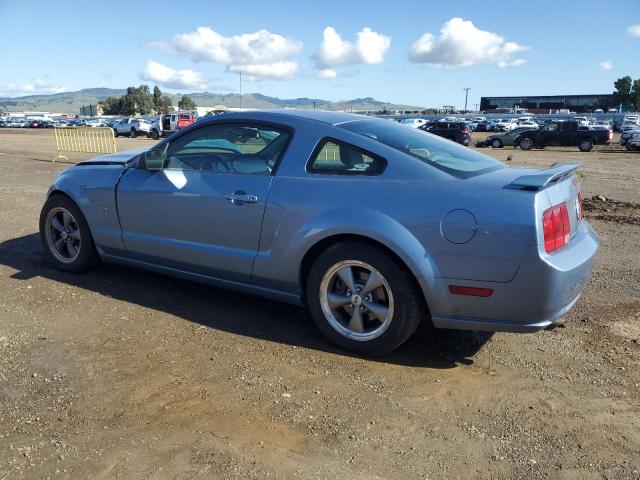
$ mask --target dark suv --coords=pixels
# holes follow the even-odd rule
[[[463,145],[468,146],[471,136],[471,130],[466,123],[460,122],[450,122],[442,121],[423,125],[419,127],[420,129],[456,142]]]

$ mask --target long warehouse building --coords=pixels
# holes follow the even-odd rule
[[[609,108],[618,108],[614,103],[614,99],[612,94],[598,94],[594,95],[563,95],[541,96],[520,96],[498,97],[481,97],[480,110],[487,112],[511,111],[515,109],[525,109],[532,113],[556,113],[557,110],[569,110],[573,112],[580,113],[592,112],[597,109],[601,109],[606,112]]]

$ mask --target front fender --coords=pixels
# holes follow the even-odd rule
[[[94,241],[100,253],[102,247],[123,248],[120,226],[117,211],[115,193],[115,187],[123,170],[122,165],[85,165],[67,168],[59,174],[48,191],[47,198],[55,192],[60,192],[70,197],[78,206],[86,219]]]

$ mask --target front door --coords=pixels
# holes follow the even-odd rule
[[[245,282],[250,278],[254,258],[258,251],[262,220],[272,178],[271,173],[289,139],[289,133],[276,127],[244,124],[216,124],[202,127],[180,137],[170,144],[165,153],[163,169],[154,171],[139,168],[129,169],[120,181],[117,192],[118,210],[127,254],[138,259],[167,266]]]
[[[559,143],[560,134],[559,129],[559,123],[553,123],[543,127],[539,130],[540,142],[538,142],[542,145],[549,145],[551,146],[560,144]]]

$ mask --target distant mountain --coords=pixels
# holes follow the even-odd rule
[[[187,94],[195,101],[198,106],[207,106],[224,105],[232,109],[237,107],[263,109],[286,108],[294,108],[309,109],[314,108],[326,110],[408,110],[415,111],[424,109],[424,107],[396,104],[380,101],[370,97],[334,102],[327,100],[315,98],[306,98],[284,99],[263,95],[259,93],[248,93],[242,95],[242,105],[238,94],[227,94],[204,92]],[[78,114],[81,106],[98,103],[110,96],[120,96],[126,93],[126,89],[96,88],[89,88],[78,91],[44,95],[32,95],[12,98],[6,97],[0,97],[0,111],[5,110],[10,112],[27,111],[44,111],[56,113]],[[176,105],[182,94],[169,94]]]

